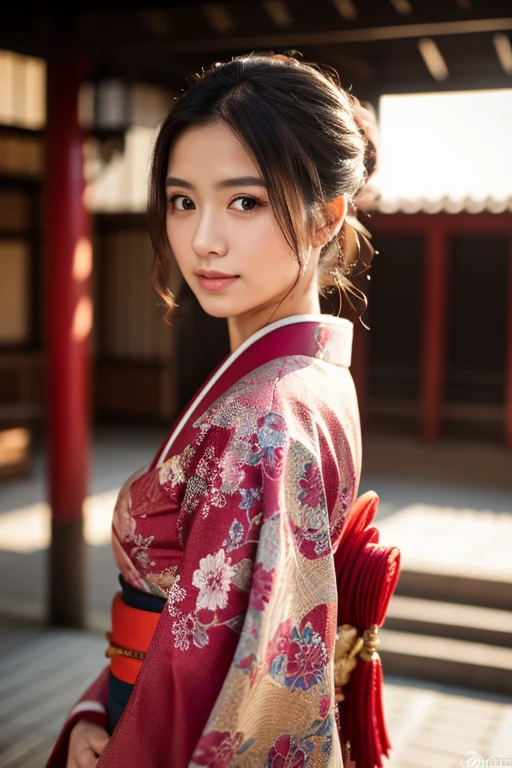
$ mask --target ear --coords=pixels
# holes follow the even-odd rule
[[[335,235],[339,233],[346,217],[348,209],[348,201],[346,195],[341,195],[323,206],[320,223],[316,227],[313,234],[313,239],[312,243],[314,247],[322,246],[328,243]]]

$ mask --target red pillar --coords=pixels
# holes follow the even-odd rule
[[[446,231],[433,220],[431,228],[426,233],[423,274],[423,318],[422,341],[421,382],[421,418],[420,433],[425,440],[432,441],[439,439],[441,432],[441,413],[445,372],[446,322],[447,246]]]
[[[86,603],[86,547],[83,537],[83,505],[88,483],[90,439],[89,397],[90,393],[90,360],[89,339],[92,322],[92,306],[89,290],[89,280],[92,264],[88,219],[83,200],[82,140],[77,119],[78,92],[83,70],[82,62],[74,49],[67,47],[55,51],[48,65],[48,106],[46,135],[47,157],[45,198],[46,304],[46,324],[48,359],[48,410],[47,427],[49,500],[52,511],[52,543],[50,553],[49,618],[51,624],[78,627],[84,626]]]
[[[507,334],[506,362],[505,379],[506,383],[505,400],[505,441],[508,448],[512,450],[512,233],[509,237],[509,256],[508,279],[508,299],[507,303],[508,311]]]

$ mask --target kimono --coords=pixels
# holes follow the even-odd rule
[[[113,515],[112,542],[119,571],[131,587],[166,599],[130,698],[107,746],[97,763],[99,768],[196,768],[203,766],[246,768],[338,768],[343,765],[334,677],[334,658],[338,616],[337,576],[334,561],[348,513],[357,496],[362,458],[357,398],[349,369],[353,327],[349,321],[323,314],[291,316],[264,327],[222,361],[179,418],[151,463],[130,477],[120,491]],[[108,666],[72,710],[47,765],[65,766],[69,732],[80,717],[107,727]]]

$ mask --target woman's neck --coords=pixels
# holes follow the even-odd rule
[[[231,352],[233,352],[245,341],[257,331],[270,323],[290,316],[304,314],[320,314],[321,310],[318,290],[314,293],[308,293],[303,296],[301,302],[296,299],[292,302],[283,301],[274,308],[270,307],[260,308],[256,311],[239,316],[228,318],[228,328]]]

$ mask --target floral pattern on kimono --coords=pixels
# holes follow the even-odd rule
[[[341,765],[341,754],[335,731],[333,657],[337,604],[336,583],[332,559],[331,522],[324,493],[315,422],[309,423],[309,446],[295,437],[286,419],[286,408],[279,408],[279,398],[274,395],[275,407],[257,420],[254,432],[250,437],[250,450],[236,451],[232,470],[241,480],[232,494],[246,513],[228,520],[221,549],[212,550],[198,560],[187,587],[174,587],[168,602],[175,648],[185,653],[193,645],[204,648],[211,637],[222,625],[241,631],[232,664],[206,728],[194,752],[191,766],[312,765]],[[292,713],[283,723],[267,723],[264,729],[254,726],[255,712],[271,711],[277,704]],[[355,493],[354,476],[343,477],[337,499],[340,520]],[[195,512],[205,519],[200,510],[216,499],[217,470],[210,466],[210,493],[196,504]],[[236,592],[250,588],[244,614],[236,617],[230,604]],[[187,590],[195,597],[194,611],[186,614],[180,606]],[[226,453],[217,455],[218,466],[227,462]],[[238,699],[241,703],[234,713],[228,702]],[[235,431],[234,440],[247,440]],[[213,441],[216,426],[210,428]]]
[[[98,761],[98,768],[126,765],[143,740],[146,765],[248,768],[252,766],[331,768],[343,765],[336,731],[333,665],[337,612],[337,592],[333,558],[346,512],[356,496],[359,473],[358,403],[348,368],[327,361],[337,353],[330,346],[330,331],[321,332],[318,359],[299,355],[270,361],[236,383],[194,423],[195,437],[185,448],[136,478],[120,495],[112,529],[119,566],[133,586],[167,596],[167,603],[129,701],[109,745]]]

